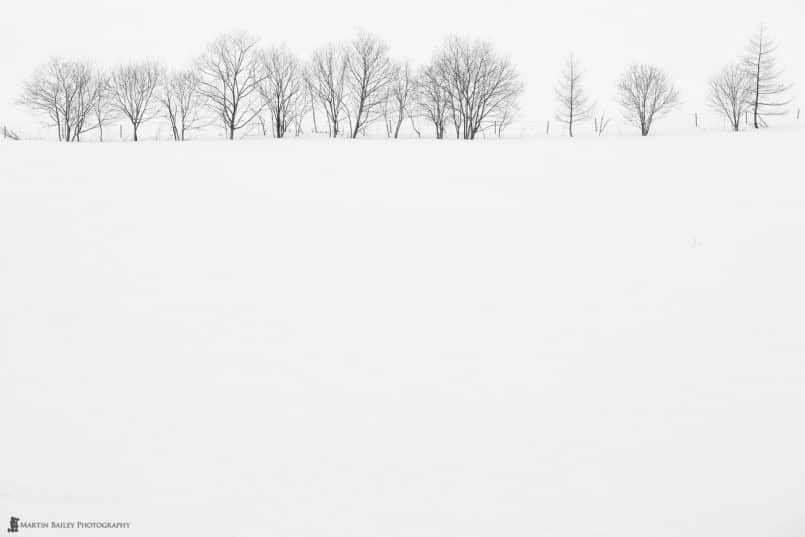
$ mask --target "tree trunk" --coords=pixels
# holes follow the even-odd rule
[[[315,103],[311,95],[311,110],[313,119],[314,133],[318,133],[317,121],[316,116],[315,107]]]
[[[279,114],[278,113],[275,119],[275,137],[278,138],[283,138],[285,133],[282,120]]]
[[[352,138],[356,139],[359,133],[362,126],[361,118],[363,114],[365,103],[364,97],[362,95],[358,107],[356,115],[354,127],[352,133]]]
[[[757,70],[755,77],[755,87],[756,91],[753,106],[754,104],[754,125],[755,129],[760,129],[759,120],[759,102],[761,74],[761,67],[762,55],[759,51],[758,57],[758,61]]]

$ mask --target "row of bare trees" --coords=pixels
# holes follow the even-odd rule
[[[386,44],[375,35],[361,31],[347,43],[331,43],[315,51],[307,63],[282,46],[261,50],[258,39],[242,33],[225,34],[210,44],[201,56],[186,70],[171,73],[154,61],[133,62],[106,73],[87,62],[53,59],[39,69],[25,86],[21,102],[48,119],[62,141],[80,141],[84,133],[97,130],[102,141],[104,126],[113,121],[127,121],[137,142],[142,124],[159,116],[169,123],[174,140],[182,141],[194,130],[211,126],[223,128],[228,139],[234,139],[239,131],[257,128],[278,138],[303,132],[303,120],[312,116],[313,130],[334,137],[359,137],[367,134],[368,129],[381,122],[388,137],[397,138],[406,120],[419,136],[416,118],[427,122],[439,140],[451,132],[457,138],[471,140],[488,131],[498,136],[516,117],[523,86],[518,72],[508,58],[497,53],[488,42],[451,36],[427,64],[416,70],[409,63],[394,61]],[[783,83],[775,59],[776,46],[763,26],[749,44],[745,56],[726,67],[710,83],[709,104],[737,130],[751,115],[755,129],[766,125],[765,118],[781,114],[790,101],[784,97],[790,86]],[[656,121],[680,105],[679,93],[668,74],[654,65],[636,64],[626,69],[617,86],[617,100],[625,120],[647,137]],[[590,99],[577,57],[570,55],[555,89],[559,105],[556,117],[572,137],[578,124],[594,120],[596,134],[602,134],[611,120]]]
[[[60,141],[79,141],[82,134],[97,128],[95,113],[101,108],[99,95],[105,91],[106,79],[86,63],[53,59],[38,69],[32,80],[26,84],[21,101],[32,109],[45,115],[56,129]]]
[[[723,115],[729,122],[732,129],[739,132],[742,119],[751,124],[755,129],[767,126],[766,118],[785,114],[785,108],[792,100],[786,96],[791,86],[782,81],[782,72],[777,66],[776,56],[777,46],[765,27],[761,26],[757,33],[750,41],[743,56],[727,66],[710,82],[709,104],[716,111]]]
[[[122,66],[109,73],[97,69],[87,62],[62,60],[54,58],[40,68],[25,86],[20,102],[46,117],[51,125],[56,128],[58,140],[68,142],[78,142],[85,133],[99,129],[102,140],[104,126],[114,119],[123,117],[132,123],[134,140],[137,140],[139,126],[152,117],[152,103],[162,80],[162,68],[155,63],[147,62]]]
[[[307,81],[311,94],[324,111],[329,135],[336,138],[346,124],[349,135],[354,138],[364,133],[369,126],[380,120],[384,122],[388,137],[398,137],[403,123],[414,118],[423,118],[433,126],[437,138],[444,138],[447,126],[452,126],[457,138],[472,140],[483,130],[493,129],[498,133],[512,121],[523,86],[518,73],[509,59],[496,53],[490,44],[482,41],[455,37],[450,38],[429,64],[416,71],[407,63],[397,63],[390,59],[386,45],[370,34],[362,33],[346,46],[329,45],[314,53]]]
[[[451,36],[429,65],[415,71],[409,63],[392,60],[387,45],[377,36],[361,31],[349,43],[329,44],[315,52],[309,62],[305,62],[283,47],[260,49],[258,39],[242,33],[227,34],[213,41],[188,70],[170,73],[160,64],[149,60],[127,64],[105,73],[88,62],[53,59],[36,71],[24,89],[20,102],[45,117],[56,130],[60,141],[78,142],[83,134],[98,130],[102,141],[104,125],[116,120],[130,123],[134,142],[138,140],[141,125],[158,116],[168,121],[175,141],[184,140],[190,131],[209,126],[221,126],[230,140],[240,131],[258,127],[280,139],[290,131],[301,135],[303,119],[312,116],[314,130],[319,133],[320,120],[325,120],[328,136],[357,138],[382,121],[389,137],[397,137],[407,119],[418,132],[414,118],[421,118],[432,124],[437,138],[444,138],[447,126],[452,126],[457,138],[472,139],[489,128],[498,134],[514,119],[523,86],[518,73],[508,58],[496,53],[488,42]]]
[[[727,119],[732,129],[738,131],[743,120],[748,124],[750,113],[754,129],[766,126],[765,117],[785,114],[785,107],[792,101],[785,96],[791,86],[782,82],[782,72],[777,68],[775,54],[777,47],[763,26],[751,40],[743,57],[727,66],[710,82],[709,104],[712,109]],[[658,67],[645,64],[636,64],[629,67],[622,76],[617,86],[617,99],[626,122],[638,128],[643,136],[648,136],[655,121],[677,107],[680,102],[679,93],[667,73]],[[555,119],[567,127],[569,136],[574,136],[574,127],[593,118],[597,134],[601,134],[608,124],[606,117],[595,113],[595,105],[590,99],[585,88],[583,74],[576,57],[570,54],[555,90],[559,106]]]
[[[655,121],[675,108],[679,103],[679,93],[667,74],[656,66],[645,64],[635,64],[628,67],[617,84],[617,99],[626,122],[639,128],[642,136],[648,136]],[[583,73],[576,57],[572,53],[568,58],[555,90],[559,106],[556,115],[556,120],[566,126],[569,136],[574,137],[574,128],[579,124],[594,120],[595,132],[599,135],[603,134],[610,121],[604,112],[596,113],[595,105],[589,97],[585,87]]]

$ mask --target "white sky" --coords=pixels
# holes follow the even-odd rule
[[[678,83],[685,104],[672,121],[688,121],[694,111],[705,112],[706,80],[743,49],[744,44],[762,20],[781,44],[780,58],[797,97],[805,81],[805,36],[801,30],[805,8],[800,0],[682,0],[661,2],[633,0],[542,2],[531,0],[412,0],[386,3],[369,0],[318,0],[273,2],[265,0],[140,0],[133,2],[94,0],[40,0],[36,2],[5,0],[0,12],[0,122],[35,135],[39,121],[14,103],[22,84],[37,65],[52,55],[93,59],[103,65],[149,56],[178,67],[194,58],[216,34],[240,28],[261,36],[265,45],[284,43],[304,57],[326,41],[348,38],[359,26],[386,38],[395,57],[423,64],[450,32],[490,38],[501,52],[509,53],[526,80],[522,119],[535,125],[553,117],[555,105],[552,87],[568,52],[574,49],[587,73],[590,92],[613,116],[618,110],[611,101],[613,85],[628,62],[641,61],[652,62],[666,69]]]

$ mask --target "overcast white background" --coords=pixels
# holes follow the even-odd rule
[[[490,38],[501,52],[510,54],[526,81],[521,124],[539,125],[554,115],[555,103],[552,87],[566,55],[573,49],[587,72],[591,95],[613,115],[618,111],[612,100],[613,87],[624,67],[631,62],[652,62],[667,70],[678,83],[684,104],[666,124],[689,125],[693,112],[705,113],[706,80],[743,50],[745,43],[763,21],[780,44],[780,63],[786,70],[788,80],[797,84],[792,95],[797,98],[804,75],[805,41],[802,30],[804,7],[796,0],[738,0],[657,2],[633,0],[563,2],[452,0],[411,0],[403,2],[380,2],[368,0],[273,2],[263,0],[191,1],[141,0],[134,2],[91,0],[45,0],[34,2],[4,2],[0,17],[0,81],[0,122],[36,137],[40,121],[14,103],[24,81],[37,65],[54,55],[92,59],[105,66],[143,57],[157,58],[179,68],[199,54],[207,42],[220,33],[241,28],[262,37],[264,46],[284,43],[304,57],[327,41],[349,38],[358,27],[379,34],[389,43],[393,57],[422,64],[450,32]]]

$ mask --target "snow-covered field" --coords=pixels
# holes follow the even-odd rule
[[[90,535],[348,537],[802,537],[805,524],[805,129],[756,133],[477,142],[312,140],[68,145],[24,142],[0,146],[0,520],[130,520],[133,529],[84,531]],[[25,528],[19,535],[55,533]]]

